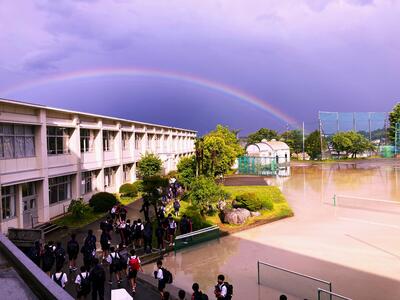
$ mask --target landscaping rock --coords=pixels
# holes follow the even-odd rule
[[[250,211],[246,209],[242,208],[235,208],[233,209],[224,211],[224,222],[226,223],[238,225],[239,224],[243,224],[250,216]]]
[[[261,213],[257,211],[253,212],[250,212],[250,216],[252,217],[256,217],[261,215]]]

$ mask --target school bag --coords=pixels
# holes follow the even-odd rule
[[[139,261],[137,257],[130,257],[129,264],[129,266],[131,270],[136,270],[137,272],[140,268],[140,264]]]
[[[58,248],[55,253],[56,257],[56,261],[61,261],[65,260],[65,250],[62,248]]]
[[[164,268],[162,268],[163,275],[163,279],[165,282],[165,283],[169,284],[173,283],[173,277],[172,273],[168,270]]]
[[[82,294],[89,294],[91,290],[91,287],[89,277],[89,275],[86,271],[86,277],[83,277],[82,274],[77,275],[80,276],[80,282],[79,289]]]
[[[232,299],[233,293],[233,286],[227,282],[223,282],[225,283],[223,284],[227,289],[227,293],[225,297],[225,299],[230,300]]]
[[[53,275],[53,279],[61,288],[62,286],[62,278],[64,274],[62,271],[61,274],[58,279],[56,276],[56,274]]]
[[[121,260],[119,254],[115,252],[114,254],[116,255],[112,256],[110,253],[111,259],[111,265],[115,267],[119,267],[121,264]]]
[[[74,254],[79,252],[79,244],[74,240],[70,240],[67,245],[67,252],[70,253],[74,253]]]
[[[100,238],[100,242],[103,246],[104,245],[108,244],[109,241],[108,236],[107,234],[102,234]]]
[[[135,227],[135,234],[136,238],[141,238],[142,236],[142,224],[140,223],[141,224],[137,224]]]

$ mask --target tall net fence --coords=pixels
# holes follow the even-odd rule
[[[359,133],[372,142],[374,145],[379,146],[387,145],[389,143],[388,138],[388,129],[387,125],[388,115],[386,112],[325,112],[319,111],[319,124],[321,136],[329,147],[326,149],[321,149],[323,158],[327,157],[331,157],[334,152],[331,145],[331,137],[338,132],[345,131],[354,131]]]
[[[258,261],[257,268],[258,266],[258,284],[263,285],[269,288],[273,289],[300,299],[317,300],[317,294],[318,289],[324,289],[322,290],[332,291],[332,285],[330,282],[303,274],[286,269],[267,263]]]

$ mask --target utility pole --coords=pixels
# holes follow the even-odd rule
[[[303,162],[305,159],[305,135],[304,120],[302,123],[302,144],[303,158]]]

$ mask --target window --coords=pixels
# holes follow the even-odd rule
[[[93,150],[93,142],[94,140],[92,131],[88,129],[80,129],[80,148],[82,153],[87,152],[92,152]]]
[[[136,150],[140,149],[141,143],[142,138],[141,135],[137,134],[135,136],[135,148]]]
[[[5,159],[14,158],[31,157],[35,156],[34,128],[34,126],[27,125],[23,125],[11,124],[0,123],[0,159],[5,158]]]
[[[151,150],[152,148],[152,140],[153,136],[152,135],[148,135],[147,138],[147,149],[145,150]]]
[[[128,164],[123,166],[123,178],[124,182],[130,182],[131,180],[131,171],[132,165],[130,164]]]
[[[3,220],[9,219],[15,217],[16,215],[16,186],[9,186],[5,187],[1,188],[2,210],[2,216]]]
[[[82,195],[92,192],[92,172],[88,171],[89,172],[82,172],[81,175],[81,183],[82,187],[81,190]]]
[[[114,132],[105,130],[103,132],[103,150],[106,151],[111,151],[113,150]]]
[[[72,176],[60,176],[62,177],[49,178],[49,198],[50,204],[53,204],[62,201],[66,200],[71,199],[72,191]]]
[[[115,168],[105,168],[104,171],[104,183],[105,187],[110,187],[115,185]]]
[[[48,153],[49,155],[68,154],[69,152],[70,129],[66,128],[58,127],[47,127],[47,141]]]
[[[122,146],[123,150],[129,150],[129,143],[131,135],[131,133],[129,132],[122,132]]]

